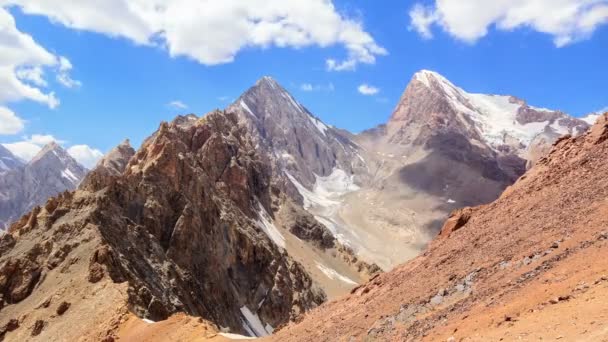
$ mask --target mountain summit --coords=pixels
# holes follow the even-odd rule
[[[36,206],[42,204],[49,198],[67,190],[75,190],[86,174],[87,170],[72,157],[57,143],[51,142],[43,147],[28,163],[20,167],[8,171],[0,177],[0,228],[6,226]]]

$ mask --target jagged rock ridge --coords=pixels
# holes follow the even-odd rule
[[[70,321],[50,317],[38,303],[51,295],[53,303],[61,300],[72,302],[69,311],[86,313],[84,321],[104,310],[121,317],[124,308],[153,320],[165,319],[174,312],[184,312],[204,318],[241,334],[262,335],[321,303],[325,298],[324,293],[315,287],[301,265],[291,259],[281,244],[282,235],[272,223],[271,197],[272,191],[270,168],[255,148],[246,130],[237,124],[237,116],[231,113],[213,112],[200,119],[193,116],[179,117],[171,123],[163,123],[131,158],[121,174],[108,173],[105,160],[87,178],[76,192],[68,192],[50,200],[42,208],[38,207],[10,227],[9,234],[2,236],[0,260],[1,327],[14,318],[22,328],[6,333],[13,338],[29,336],[28,325],[42,319],[40,338],[59,336],[64,338],[81,333],[92,339],[105,339],[108,332],[86,326],[70,326],[70,332],[60,333]],[[91,306],[82,297],[106,296],[115,299],[116,303]],[[131,149],[119,147],[116,151],[124,150],[128,156]],[[66,289],[52,297],[53,290]]]

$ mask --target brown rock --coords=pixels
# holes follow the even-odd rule
[[[442,237],[449,237],[451,233],[463,227],[470,219],[473,212],[473,208],[467,207],[465,208],[459,209],[452,212],[449,217],[445,222],[441,230],[439,235]]]
[[[38,336],[42,331],[44,329],[45,323],[43,320],[36,320],[32,328],[31,335],[32,336]]]
[[[62,315],[70,308],[71,304],[71,303],[63,301],[60,304],[57,308],[56,312],[58,315]]]

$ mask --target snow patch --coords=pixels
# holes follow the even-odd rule
[[[304,208],[307,209],[311,208],[313,206],[329,207],[330,206],[339,205],[340,202],[329,199],[321,195],[309,190],[300,183],[296,178],[292,176],[289,172],[285,171],[285,173],[290,180],[302,196],[304,201]]]
[[[244,306],[239,309],[245,319],[243,327],[251,335],[257,337],[267,336],[271,334],[274,328],[268,324],[264,325],[261,320],[257,314],[252,312],[248,307]]]
[[[522,105],[512,101],[510,96],[468,93],[462,89],[454,85],[440,74],[428,70],[424,70],[415,74],[414,78],[427,86],[435,85],[439,87],[439,91],[445,94],[452,108],[469,119],[462,122],[472,121],[485,143],[495,148],[506,143],[508,138],[515,139],[527,147],[535,136],[549,126],[560,135],[571,133],[569,128],[559,124],[559,120],[553,121],[534,122],[523,125],[517,121],[517,114]],[[551,109],[529,106],[530,109],[540,112],[555,112]]]
[[[588,116],[581,118],[580,119],[591,125],[594,125],[597,120],[601,115],[602,114],[589,114]]]
[[[323,272],[327,277],[333,280],[339,280],[348,284],[354,285],[358,285],[359,284],[350,278],[343,275],[339,273],[335,270],[324,265],[318,262],[316,262],[316,264],[317,268]]]
[[[146,323],[148,324],[152,324],[156,323],[155,321],[145,318],[141,319]]]
[[[316,118],[310,115],[307,115],[308,118],[317,129],[318,130],[324,135],[326,135],[326,133],[325,133],[328,128],[323,122]]]
[[[78,179],[69,168],[67,168],[61,172],[62,177],[65,178],[72,183],[74,183],[74,184],[78,182]]]
[[[255,117],[257,117],[254,114],[248,106],[243,100],[240,100],[240,106],[245,110],[251,115]]]
[[[219,335],[225,337],[229,339],[236,340],[248,340],[255,339],[255,337],[241,335],[237,334],[229,333],[219,333]]]
[[[285,238],[274,224],[273,225],[272,219],[260,202],[258,201],[257,206],[258,204],[258,215],[259,219],[256,223],[260,229],[262,229],[271,240],[278,246],[284,249],[285,247]]]
[[[447,203],[452,204],[456,203],[456,201],[450,198],[447,200]]]

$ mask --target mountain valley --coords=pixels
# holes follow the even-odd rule
[[[534,107],[513,96],[468,93],[434,71],[422,70],[413,76],[387,123],[355,135],[322,122],[271,77],[265,76],[223,110],[216,110],[200,117],[189,113],[164,123],[135,150],[127,140],[109,152],[90,173],[76,162],[57,144],[48,145],[30,162],[24,163],[0,147],[1,173],[0,208],[8,231],[0,237],[0,340],[120,340],[153,335],[156,328],[167,336],[176,326],[214,341],[251,336],[280,341],[445,339],[459,335],[478,340],[501,333],[500,314],[517,317],[533,304],[516,302],[504,310],[496,303],[518,295],[530,296],[554,271],[588,258],[588,253],[601,253],[605,242],[596,236],[603,230],[601,195],[606,190],[602,179],[606,118],[600,116],[592,131],[588,122],[557,111]],[[541,297],[549,301],[576,280],[588,283],[607,269],[600,261],[594,267],[562,281]],[[458,320],[483,319],[489,327],[481,336],[472,323],[459,327]],[[14,190],[17,178],[42,180],[24,190]],[[586,179],[577,189],[566,187],[575,175]],[[589,225],[579,226],[581,217],[588,217]]]

